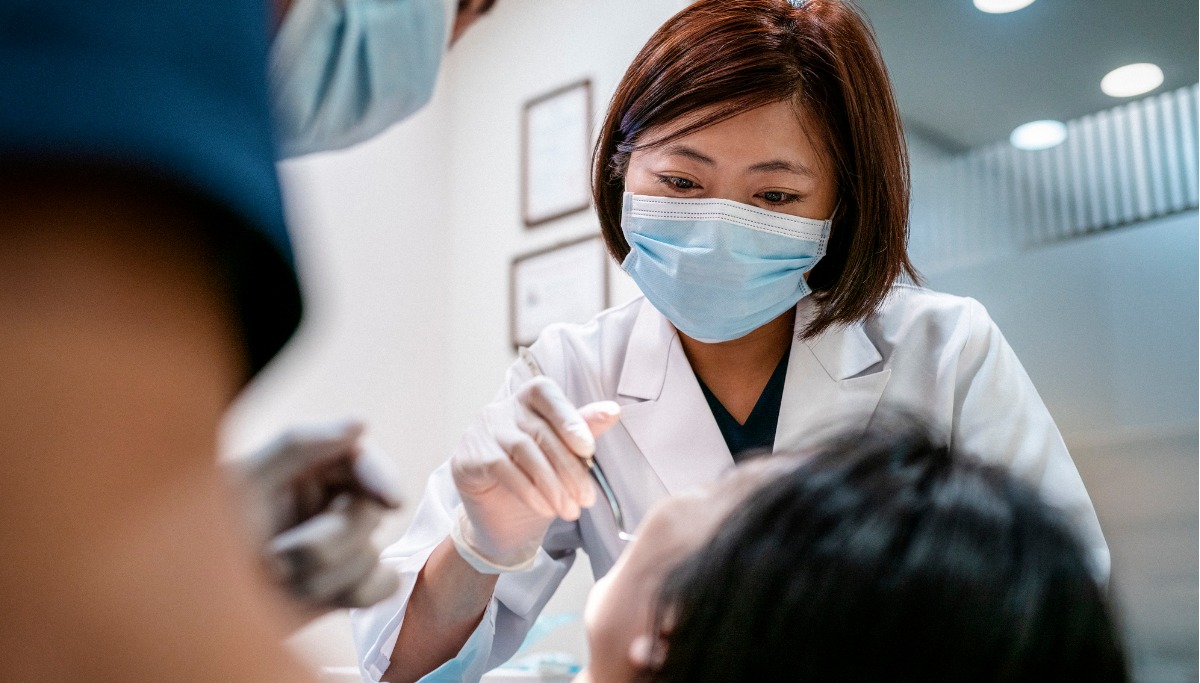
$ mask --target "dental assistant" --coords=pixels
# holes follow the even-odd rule
[[[653,35],[616,87],[597,145],[592,190],[607,249],[645,294],[585,324],[550,326],[530,348],[545,377],[534,377],[524,363],[513,364],[495,402],[485,407],[450,459],[432,475],[409,531],[383,555],[401,577],[400,593],[352,617],[363,673],[375,681],[473,681],[511,656],[577,555],[585,550],[596,576],[605,575],[623,548],[613,515],[597,496],[582,459],[593,455],[614,490],[625,517],[637,522],[657,500],[706,484],[755,449],[800,450],[834,431],[867,426],[880,408],[912,411],[956,449],[1008,467],[1069,515],[1087,545],[1098,581],[1107,579],[1109,556],[1091,502],[1051,417],[1007,342],[978,302],[922,289],[907,256],[908,160],[890,82],[866,20],[839,0],[699,0],[677,14]]]
[[[279,156],[288,157],[343,148],[367,140],[418,111],[432,96],[444,50],[495,4],[495,0],[275,0],[276,27],[269,55],[270,92]],[[301,618],[312,618],[335,608],[368,606],[396,591],[397,575],[377,563],[378,551],[369,537],[388,510],[399,506],[399,483],[389,476],[387,458],[359,441],[365,425],[353,420],[293,427],[236,466],[228,468],[244,494],[246,518],[272,579],[283,589]]]

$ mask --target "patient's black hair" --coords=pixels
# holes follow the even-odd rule
[[[665,661],[649,679],[660,682],[881,681],[908,682],[1128,681],[1123,645],[1103,593],[1092,574],[1086,552],[1060,513],[1043,502],[1036,491],[1001,468],[959,455],[933,442],[924,430],[898,422],[863,436],[838,440],[785,476],[773,478],[735,511],[707,546],[670,573],[660,596],[657,625],[665,635]]]

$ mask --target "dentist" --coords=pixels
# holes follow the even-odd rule
[[[698,0],[679,12],[653,35],[617,85],[594,154],[593,195],[607,249],[645,296],[600,314],[588,324],[550,326],[530,349],[543,377],[519,361],[446,464],[433,473],[409,531],[383,555],[401,578],[401,591],[372,608],[351,613],[363,674],[377,681],[473,681],[511,656],[582,549],[598,578],[611,568],[624,545],[610,508],[599,504],[584,462],[593,456],[614,490],[624,518],[637,522],[656,501],[712,481],[749,452],[800,449],[835,430],[867,427],[880,407],[915,413],[956,449],[1008,467],[1067,513],[1084,539],[1097,580],[1108,576],[1108,552],[1091,503],[1056,426],[1011,348],[979,302],[922,289],[906,253],[909,193],[907,152],[889,78],[866,20],[841,0]]]

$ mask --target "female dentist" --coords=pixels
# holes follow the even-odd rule
[[[1057,428],[1013,352],[980,303],[898,282],[918,279],[905,252],[909,193],[907,153],[887,73],[865,20],[839,0],[698,0],[653,34],[617,87],[596,147],[592,190],[608,249],[645,294],[582,325],[552,326],[530,348],[544,378],[520,361],[512,367],[496,401],[484,408],[449,461],[433,474],[409,532],[383,554],[401,577],[400,593],[352,617],[364,674],[384,681],[473,680],[511,656],[581,548],[601,577],[624,547],[612,512],[597,500],[584,460],[592,455],[614,490],[625,520],[639,521],[655,501],[711,481],[748,451],[798,449],[836,428],[867,426],[880,406],[916,413],[957,450],[1008,466],[1070,515],[1086,542],[1098,580],[1107,578],[1108,554],[1094,511]]]

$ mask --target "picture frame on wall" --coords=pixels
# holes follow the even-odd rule
[[[528,229],[589,208],[590,200],[589,173],[592,100],[591,80],[586,79],[563,86],[529,101],[524,105],[522,119],[522,208],[524,223]]]
[[[531,345],[547,325],[558,322],[573,323],[586,322],[609,306],[608,259],[603,241],[597,233],[513,258],[510,270],[510,338],[514,348]]]

